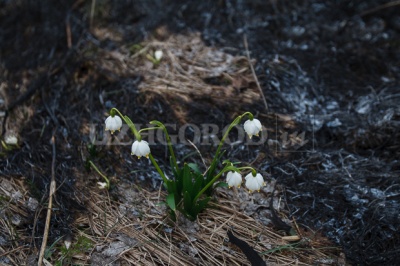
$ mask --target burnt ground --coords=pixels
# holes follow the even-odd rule
[[[2,1],[0,5],[0,72],[2,135],[18,133],[19,148],[9,151],[2,150],[0,172],[3,179],[20,178],[30,189],[30,194],[40,201],[48,189],[52,156],[51,135],[57,138],[57,174],[63,180],[56,196],[60,211],[53,215],[58,228],[52,228],[50,237],[54,239],[69,232],[75,213],[85,210],[85,190],[97,186],[94,180],[85,180],[85,159],[88,155],[89,140],[85,124],[102,124],[110,107],[117,106],[120,110],[134,118],[135,122],[144,124],[154,119],[169,123],[214,123],[223,126],[241,111],[252,111],[268,126],[271,140],[265,145],[248,148],[238,147],[230,150],[229,155],[241,161],[254,161],[254,166],[268,173],[284,187],[288,216],[294,218],[300,226],[321,232],[343,248],[349,263],[357,265],[398,265],[400,248],[399,222],[400,204],[399,158],[400,150],[400,5],[395,2],[391,5],[384,1],[197,1],[97,1],[91,20],[91,1]],[[124,69],[116,67],[110,54],[135,54],[138,44],[151,37],[161,42],[174,34],[188,35],[198,31],[206,44],[236,56],[246,54],[243,40],[246,36],[251,57],[256,60],[255,70],[268,105],[268,111],[259,96],[252,102],[216,99],[209,95],[186,95],[183,101],[178,95],[162,95],[153,91],[142,91],[140,85],[147,81],[142,74],[134,70],[139,66],[129,65]],[[118,174],[119,179],[152,187],[152,175],[131,170],[133,161],[117,164],[110,157],[127,158],[130,153],[99,146],[96,162],[104,166],[110,175]],[[251,85],[243,84],[237,88],[237,98],[243,98]],[[44,215],[32,233],[39,238],[43,231]],[[217,76],[204,81],[217,86],[224,86],[224,80]],[[297,142],[293,132],[304,133],[306,142]],[[154,147],[153,154],[164,156],[163,147]],[[33,229],[27,221],[23,226]]]

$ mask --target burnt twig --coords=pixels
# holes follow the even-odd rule
[[[277,186],[275,186],[271,194],[270,202],[271,220],[274,226],[277,230],[281,230],[285,232],[290,235],[291,234],[293,230],[292,227],[287,224],[280,219],[276,213],[276,212],[273,206],[273,198],[276,187]]]
[[[232,232],[233,230],[227,232],[227,234],[229,238],[229,242],[239,247],[245,255],[250,262],[252,266],[265,266],[267,265],[262,259],[258,253],[246,242],[234,236]]]

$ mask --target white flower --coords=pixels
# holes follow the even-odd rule
[[[232,187],[240,187],[242,182],[242,175],[240,173],[232,171],[230,171],[229,173],[228,171],[226,178],[229,188]]]
[[[115,117],[110,116],[107,118],[105,122],[106,126],[105,131],[110,130],[112,135],[116,130],[120,130],[122,126],[122,122],[121,118],[117,115],[113,116]]]
[[[139,159],[141,156],[145,156],[147,159],[150,153],[150,148],[148,142],[142,140],[140,141],[135,141],[132,145],[132,155],[134,155],[138,156]]]
[[[245,178],[246,180],[245,186],[248,188],[250,192],[255,191],[259,191],[261,187],[265,185],[265,184],[264,180],[261,174],[257,173],[254,177],[251,171]]]
[[[5,143],[8,145],[16,145],[18,144],[18,140],[16,136],[12,135],[9,135],[5,137]]]
[[[160,61],[163,56],[163,54],[162,50],[157,50],[156,52],[155,50],[154,57],[157,61]]]
[[[253,135],[259,136],[258,135],[261,130],[262,130],[262,126],[259,120],[258,119],[255,119],[251,120],[247,120],[244,124],[244,129],[247,134],[248,134],[250,139],[251,139]]]
[[[71,240],[70,239],[66,239],[65,241],[64,239],[64,244],[67,250],[70,248],[71,244]]]
[[[107,184],[108,183],[102,182],[97,182],[99,189],[104,189],[108,187]]]

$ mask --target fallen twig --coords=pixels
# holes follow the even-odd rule
[[[265,97],[263,93],[263,91],[260,85],[257,77],[253,66],[250,59],[250,54],[248,48],[247,38],[245,34],[244,37],[244,44],[246,52],[247,59],[253,75],[255,81],[258,89],[259,90],[263,100],[266,110],[267,112],[268,110],[268,105],[266,101]]]
[[[51,215],[52,207],[53,194],[55,193],[56,189],[55,175],[55,171],[56,153],[54,131],[51,141],[53,154],[52,158],[51,175],[51,179],[49,195],[49,200],[46,219],[45,226],[42,243],[39,255],[38,264],[38,266],[41,266],[43,262],[45,252],[47,244],[48,234],[49,232]]]
[[[393,7],[397,5],[400,5],[400,1],[394,1],[390,2],[383,4],[371,9],[369,9],[361,13],[360,16],[365,16],[379,11],[388,8]]]

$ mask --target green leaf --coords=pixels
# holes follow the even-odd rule
[[[211,197],[207,197],[201,200],[198,200],[194,207],[193,206],[193,210],[192,213],[196,215],[193,216],[197,216],[202,210],[206,208],[209,201],[210,201]]]
[[[226,151],[223,151],[216,155],[216,156],[212,162],[212,163],[209,168],[206,174],[206,177],[205,184],[209,183],[213,179],[215,175],[216,167],[217,167],[219,163],[221,158],[225,152]],[[212,191],[212,186],[211,186],[206,190],[205,194],[207,195],[211,195]]]
[[[185,191],[184,194],[184,210],[188,213],[190,213],[191,210],[193,205],[192,202],[191,194],[187,191]]]
[[[198,152],[196,151],[192,151],[194,152],[191,152],[182,157],[181,161],[184,161],[189,158],[194,156],[198,155]]]
[[[167,205],[171,208],[171,210],[175,211],[176,210],[175,197],[173,193],[170,193],[166,198]]]
[[[229,187],[228,183],[224,182],[219,182],[215,184],[214,187],[214,188],[221,187]]]
[[[190,195],[192,192],[193,183],[192,180],[192,175],[190,167],[186,164],[184,166],[183,173],[183,177],[182,175],[183,180],[183,184],[182,191],[183,193],[187,191]]]
[[[170,209],[168,212],[172,221],[176,221],[176,215],[175,211],[174,211]]]
[[[194,163],[189,163],[187,164],[195,173],[200,174],[202,174],[200,169],[198,165]]]
[[[173,193],[172,194],[176,193],[176,182],[172,180],[168,180],[166,184],[165,185],[169,194]]]
[[[187,218],[192,221],[195,221],[197,217],[197,215],[192,215],[192,213],[183,212],[183,213],[186,217]]]
[[[170,165],[173,172],[174,176],[177,176],[178,174],[179,168],[176,168],[173,160],[172,156],[170,156]]]
[[[177,168],[177,171],[175,177],[175,182],[176,194],[179,195],[177,194],[181,195],[182,193],[183,183],[184,169],[181,169]]]
[[[205,186],[204,181],[205,183],[205,179],[202,174],[198,174],[196,175],[195,176],[195,180],[193,185],[192,190],[193,197],[199,193],[203,188]]]

